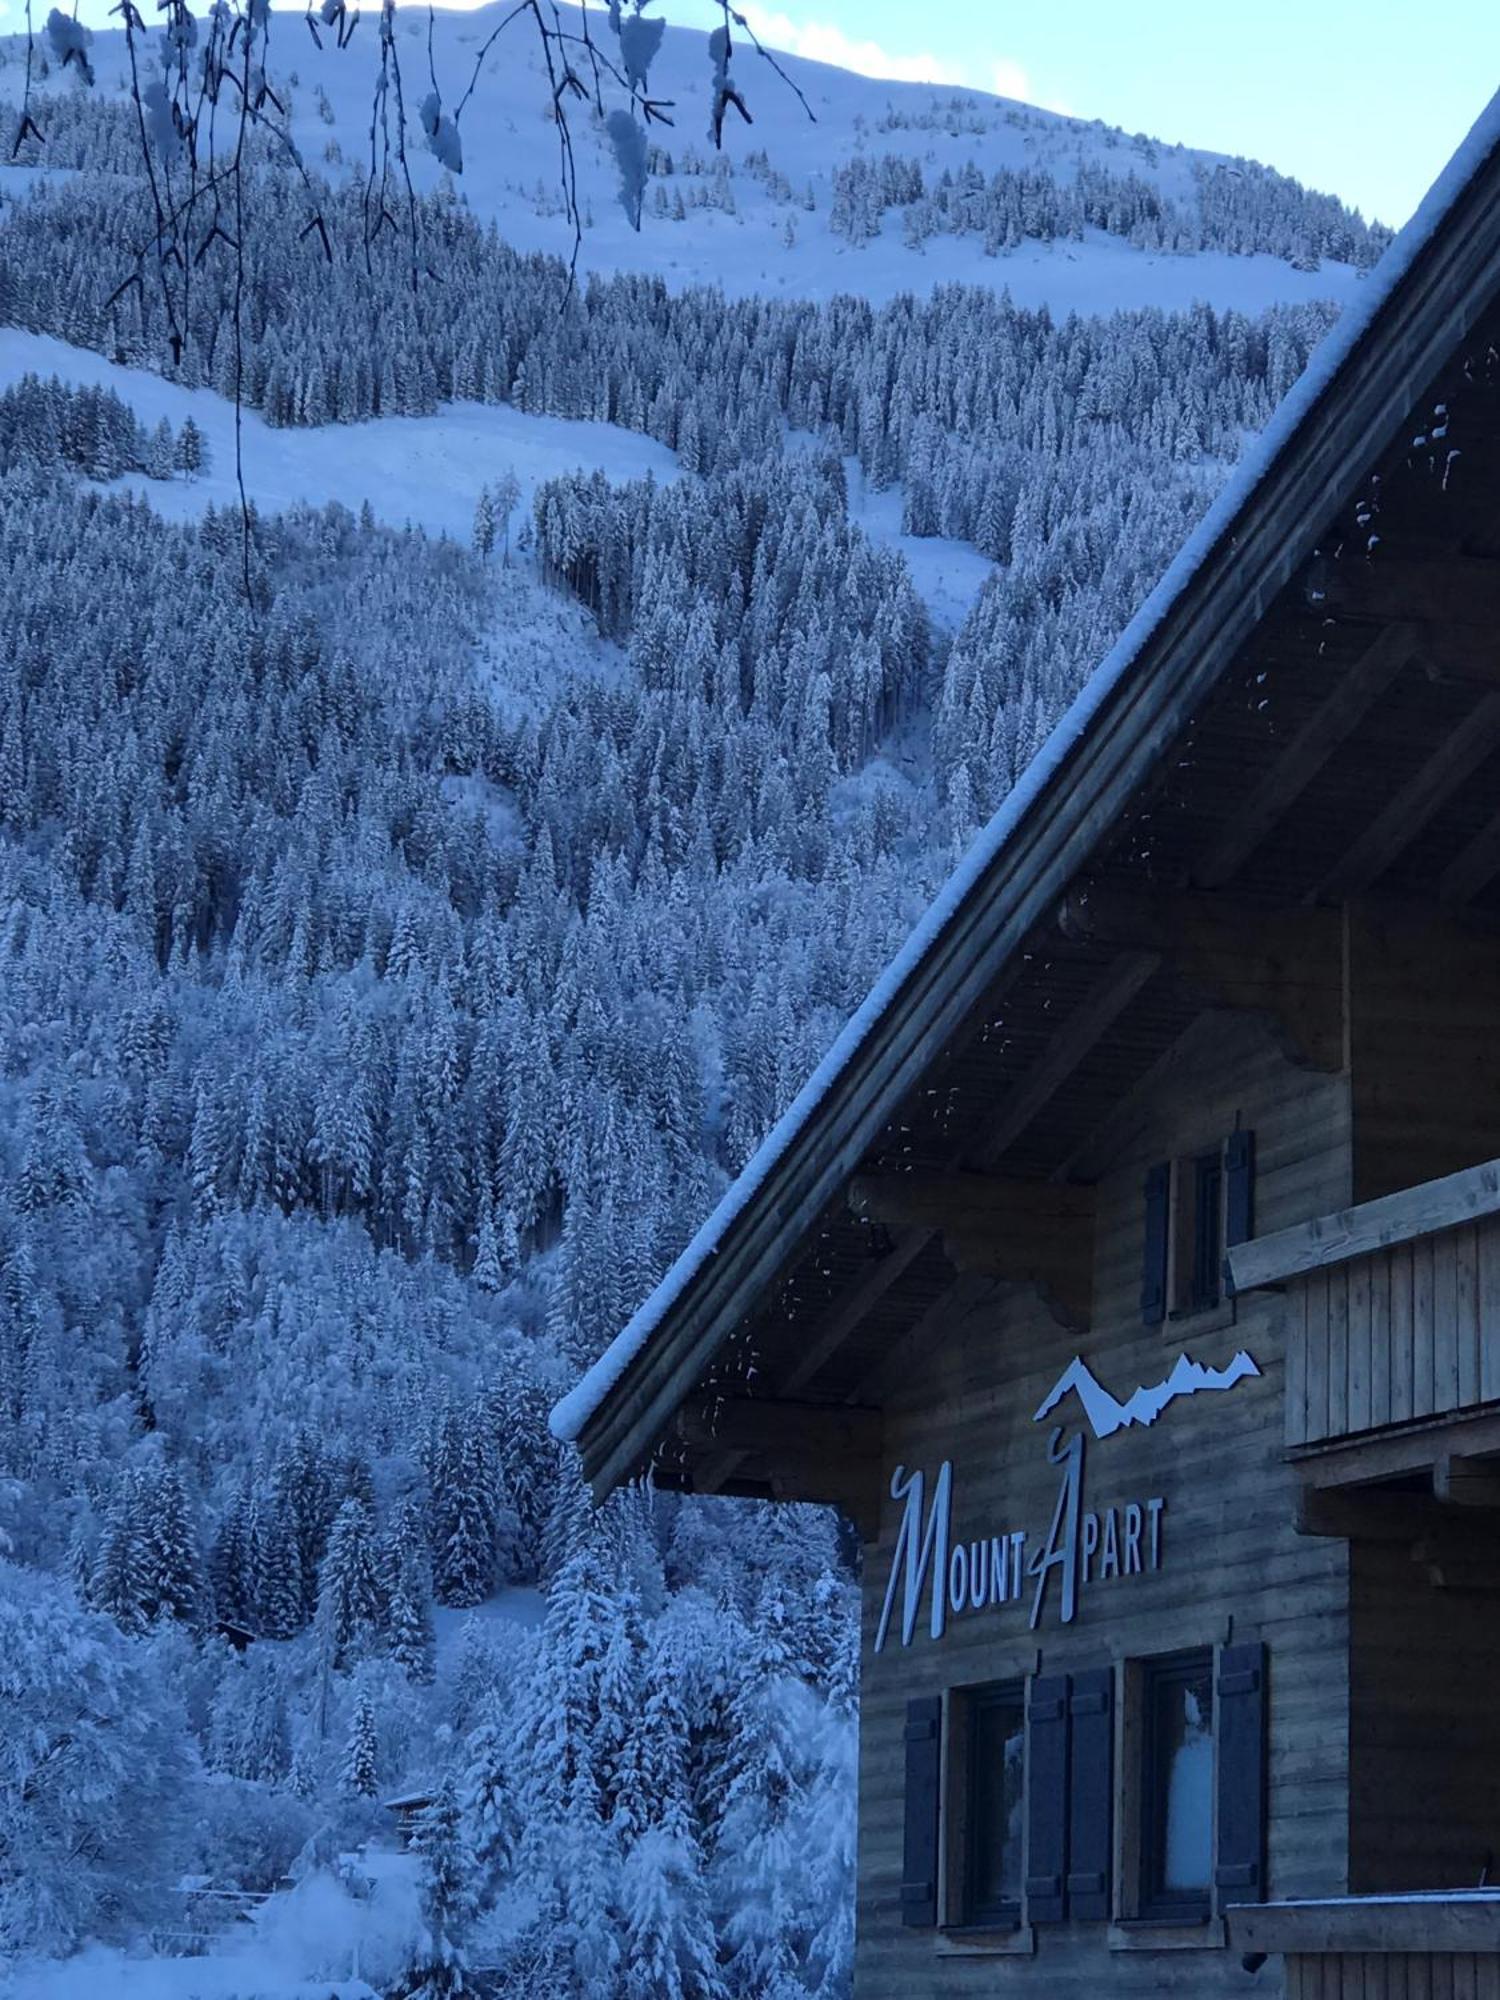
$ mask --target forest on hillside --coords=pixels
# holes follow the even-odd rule
[[[420,199],[442,293],[404,288],[397,242],[323,266],[292,224],[298,195],[268,164],[247,278],[245,399],[278,425],[326,426],[467,399],[624,425],[670,445],[685,476],[616,486],[586,469],[545,483],[515,549],[461,547],[341,506],[251,518],[248,597],[240,517],[218,508],[173,525],[115,485],[126,470],[190,481],[202,446],[141,430],[120,398],[30,380],[0,397],[0,1691],[19,1725],[0,1733],[0,1947],[58,1957],[94,1941],[171,1953],[210,1947],[234,1898],[323,1885],[328,1964],[394,1994],[447,1994],[465,1966],[522,2000],[836,2000],[849,1989],[857,1652],[857,1550],[831,1513],[630,1490],[596,1512],[545,1424],[550,1403],[624,1322],[774,1121],[1331,325],[1332,307],[1054,318],[965,286],[889,304],[744,301],[625,276],[571,288],[556,261],[514,254],[448,193]],[[231,267],[207,260],[180,362],[143,287],[106,306],[141,195],[112,111],[51,110],[71,172],[3,204],[0,319],[225,389]],[[959,629],[936,626],[898,549],[871,540],[848,510],[852,470],[878,492],[900,487],[903,532],[972,543],[995,567]],[[373,1869],[399,1795],[415,1801],[416,1860],[398,1895]],[[326,213],[352,228],[352,193],[330,185]]]

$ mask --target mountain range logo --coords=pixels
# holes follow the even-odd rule
[[[1165,1379],[1156,1385],[1138,1387],[1123,1403],[1104,1387],[1080,1356],[1073,1359],[1035,1413],[1034,1421],[1043,1421],[1069,1392],[1076,1394],[1095,1437],[1100,1440],[1133,1425],[1150,1426],[1176,1399],[1207,1391],[1226,1391],[1248,1377],[1260,1377],[1261,1371],[1251,1356],[1242,1348],[1223,1369],[1205,1367],[1185,1353],[1180,1356]]]

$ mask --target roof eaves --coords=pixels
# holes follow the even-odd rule
[[[656,1288],[599,1359],[552,1411],[551,1429],[561,1441],[584,1441],[589,1472],[601,1489],[627,1474],[734,1324],[729,1308],[752,1286],[769,1282],[786,1251],[788,1217],[821,1211],[851,1155],[864,1149],[919,1068],[969,1010],[1057,888],[1054,875],[1077,867],[1090,825],[1103,831],[1122,776],[1102,754],[1100,719],[1107,709],[1122,746],[1154,756],[1170,741],[1182,697],[1200,698],[1209,682],[1194,687],[1192,641],[1207,623],[1223,638],[1228,620],[1241,640],[1306,555],[1333,499],[1315,505],[1315,470],[1278,546],[1250,549],[1266,532],[1265,491],[1273,477],[1294,487],[1297,458],[1317,456],[1312,425],[1376,332],[1394,332],[1391,381],[1343,427],[1361,441],[1398,421],[1432,370],[1431,345],[1398,307],[1443,300],[1446,267],[1417,285],[1412,274],[1435,260],[1442,229],[1500,150],[1500,98],[1498,93],[1368,281],[1369,292],[1346,312],[1185,545],[776,1126]],[[1500,241],[1469,275],[1468,293],[1492,289]],[[1449,339],[1466,324],[1456,285],[1442,316]],[[1239,604],[1216,603],[1238,574]],[[631,1378],[612,1422],[605,1406]],[[673,1332],[681,1333],[681,1354],[666,1353]],[[967,977],[954,972],[967,951]]]

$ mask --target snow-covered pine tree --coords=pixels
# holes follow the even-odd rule
[[[475,509],[472,536],[472,543],[475,553],[484,560],[493,553],[496,539],[496,511],[493,493],[490,486],[481,487]]]
[[[453,1784],[446,1782],[423,1813],[414,1844],[420,1859],[419,1892],[422,1926],[412,1957],[397,1989],[403,2000],[455,2000],[474,1991],[468,1974],[464,1949],[472,1918],[472,1859],[464,1835],[462,1818]]]
[[[430,1685],[434,1677],[434,1635],[431,1611],[432,1591],[430,1568],[422,1549],[404,1548],[392,1580],[389,1602],[389,1640],[391,1657],[414,1686]]]
[[[345,1499],[334,1521],[321,1569],[317,1616],[322,1641],[333,1669],[338,1670],[376,1650],[385,1621],[385,1592],[378,1568],[377,1545],[369,1510],[356,1498]]]
[[[209,470],[210,454],[204,434],[191,416],[187,415],[183,420],[177,435],[173,459],[174,469],[190,480],[198,478]]]
[[[355,1799],[371,1800],[377,1796],[379,1788],[379,1747],[374,1703],[367,1685],[357,1687],[342,1764],[341,1782],[346,1795]]]

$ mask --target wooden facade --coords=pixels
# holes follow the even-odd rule
[[[1500,1997],[1500,1831],[1500,431],[1500,143],[1473,144],[1449,178],[1435,224],[1393,267],[1359,331],[1139,634],[1000,842],[980,853],[831,1072],[630,1329],[564,1424],[598,1493],[645,1467],[687,1489],[836,1503],[865,1542],[857,2000],[938,2000],[999,1991],[1106,2000],[1150,1993]]]

